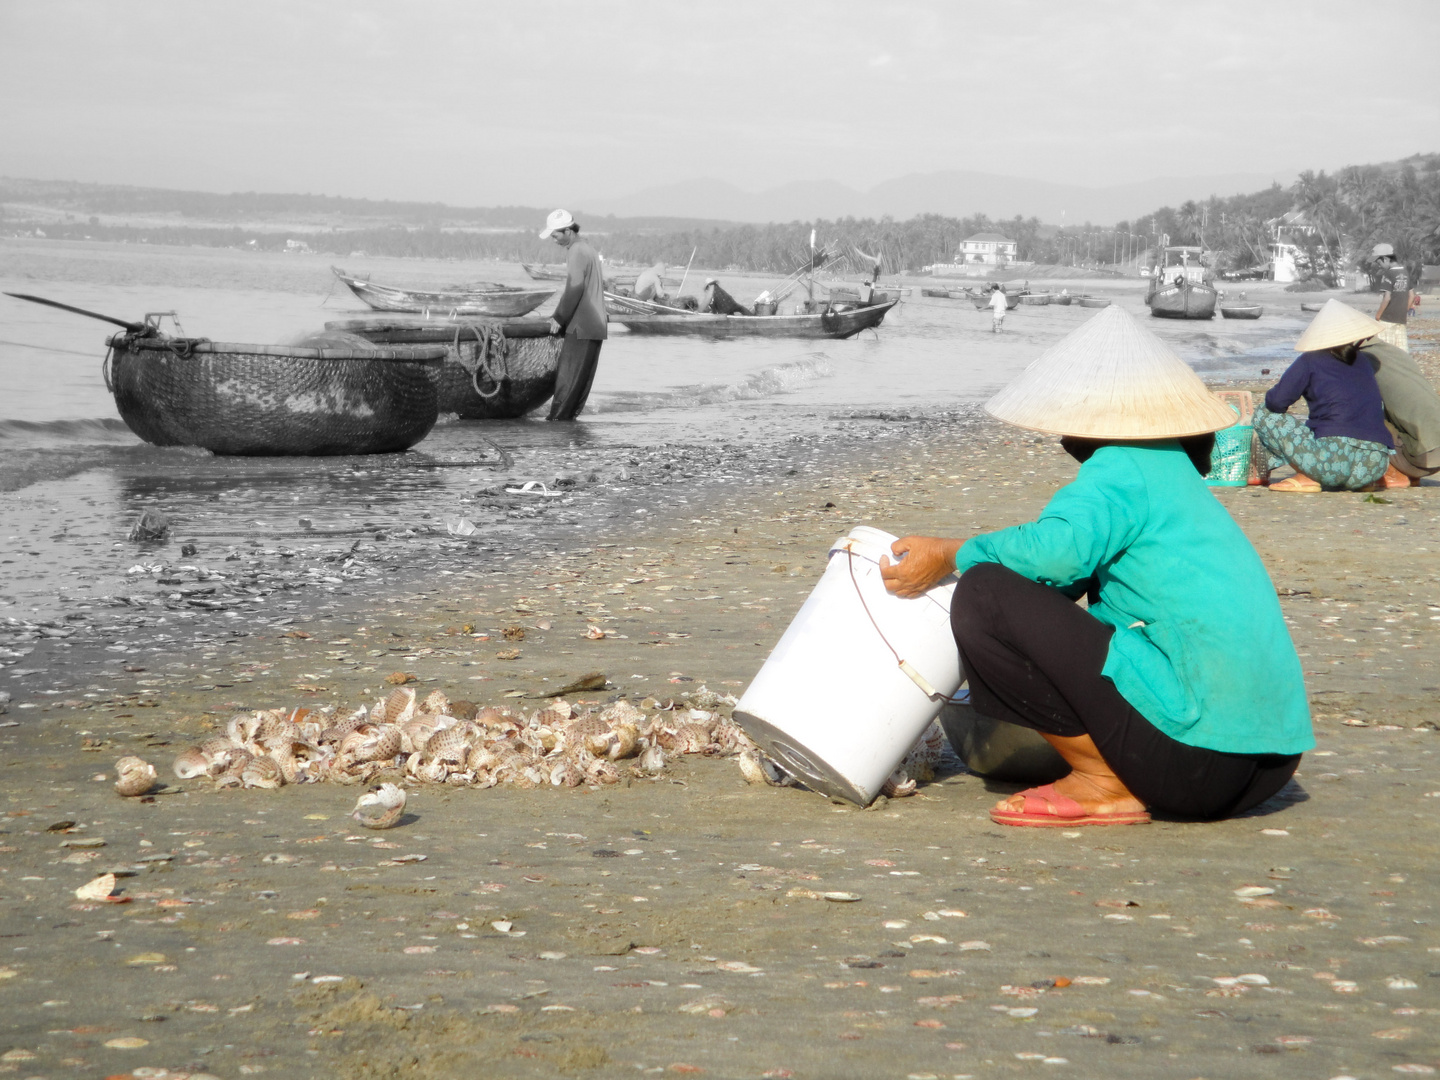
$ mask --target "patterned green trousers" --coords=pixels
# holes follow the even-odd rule
[[[1254,430],[1267,454],[1268,462],[1257,463],[1265,471],[1287,465],[1331,490],[1359,490],[1380,479],[1389,464],[1391,450],[1379,443],[1340,436],[1317,437],[1303,421],[1286,413],[1272,413],[1262,406],[1255,408],[1253,422]]]

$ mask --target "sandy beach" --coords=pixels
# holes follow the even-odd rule
[[[770,484],[728,487],[630,524],[600,522],[573,543],[453,572],[415,587],[183,650],[135,648],[107,673],[104,693],[31,694],[0,720],[5,815],[0,825],[1,1073],[18,1077],[240,1075],[389,1077],[698,1074],[719,1077],[1114,1075],[1145,1078],[1433,1075],[1440,1066],[1440,935],[1433,920],[1440,559],[1434,484],[1379,495],[1286,496],[1258,489],[1216,490],[1267,561],[1304,664],[1319,745],[1281,796],[1239,820],[1109,829],[1005,830],[985,813],[1007,787],[970,775],[955,761],[917,795],[858,809],[798,789],[748,788],[732,760],[685,756],[659,777],[598,788],[414,788],[402,827],[368,834],[346,819],[357,789],[324,784],[238,792],[169,776],[172,758],[241,709],[374,701],[396,670],[454,698],[537,707],[548,691],[588,672],[604,672],[609,686],[571,701],[666,701],[702,690],[738,695],[813,586],[831,541],[857,524],[955,536],[1025,521],[1075,470],[1053,440],[954,415],[896,423],[859,445],[804,441]],[[155,763],[168,785],[145,802],[112,791],[114,759],[133,752]],[[122,905],[78,902],[73,890],[107,869],[121,870]],[[47,637],[24,662],[43,669],[66,643]],[[1411,327],[1417,353],[1440,334],[1432,320]],[[837,889],[860,896],[849,904],[809,897]],[[503,629],[526,630],[507,660]]]

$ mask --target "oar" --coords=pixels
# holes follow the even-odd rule
[[[98,313],[52,300],[32,295],[7,292],[4,294],[19,299],[63,310],[107,322],[123,327],[133,332],[140,333],[147,330],[145,324],[132,322]]]
[[[692,249],[692,254],[685,270],[680,284],[677,288],[676,295],[679,296],[683,290],[684,285],[695,256],[698,251],[698,246]]]

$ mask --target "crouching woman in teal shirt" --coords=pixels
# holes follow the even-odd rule
[[[1215,432],[1235,419],[1166,346],[1113,305],[1044,355],[986,406],[990,413],[1020,426],[1063,435],[1062,446],[1081,463],[1077,479],[1056,493],[1037,520],[965,540],[906,536],[892,546],[900,560],[882,570],[892,593],[917,596],[953,572],[961,575],[952,604],[952,627],[976,712],[1037,730],[1073,769],[1056,783],[1016,794],[991,809],[992,819],[1003,824],[1061,826],[1144,823],[1152,810],[1187,818],[1218,819],[1248,810],[1281,790],[1314,742],[1301,668],[1269,577],[1254,547],[1204,483]]]

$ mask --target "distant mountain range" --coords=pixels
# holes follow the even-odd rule
[[[1277,182],[1286,187],[1296,179],[1296,172],[1242,173],[1192,177],[1161,177],[1101,188],[968,171],[913,174],[883,182],[863,193],[833,181],[795,182],[752,193],[717,179],[697,179],[647,189],[619,198],[585,200],[583,206],[588,213],[623,218],[646,216],[705,219],[755,223],[890,216],[901,221],[927,212],[960,218],[982,213],[1000,221],[1019,215],[1055,225],[1110,224],[1139,217],[1166,205],[1260,191]]]

